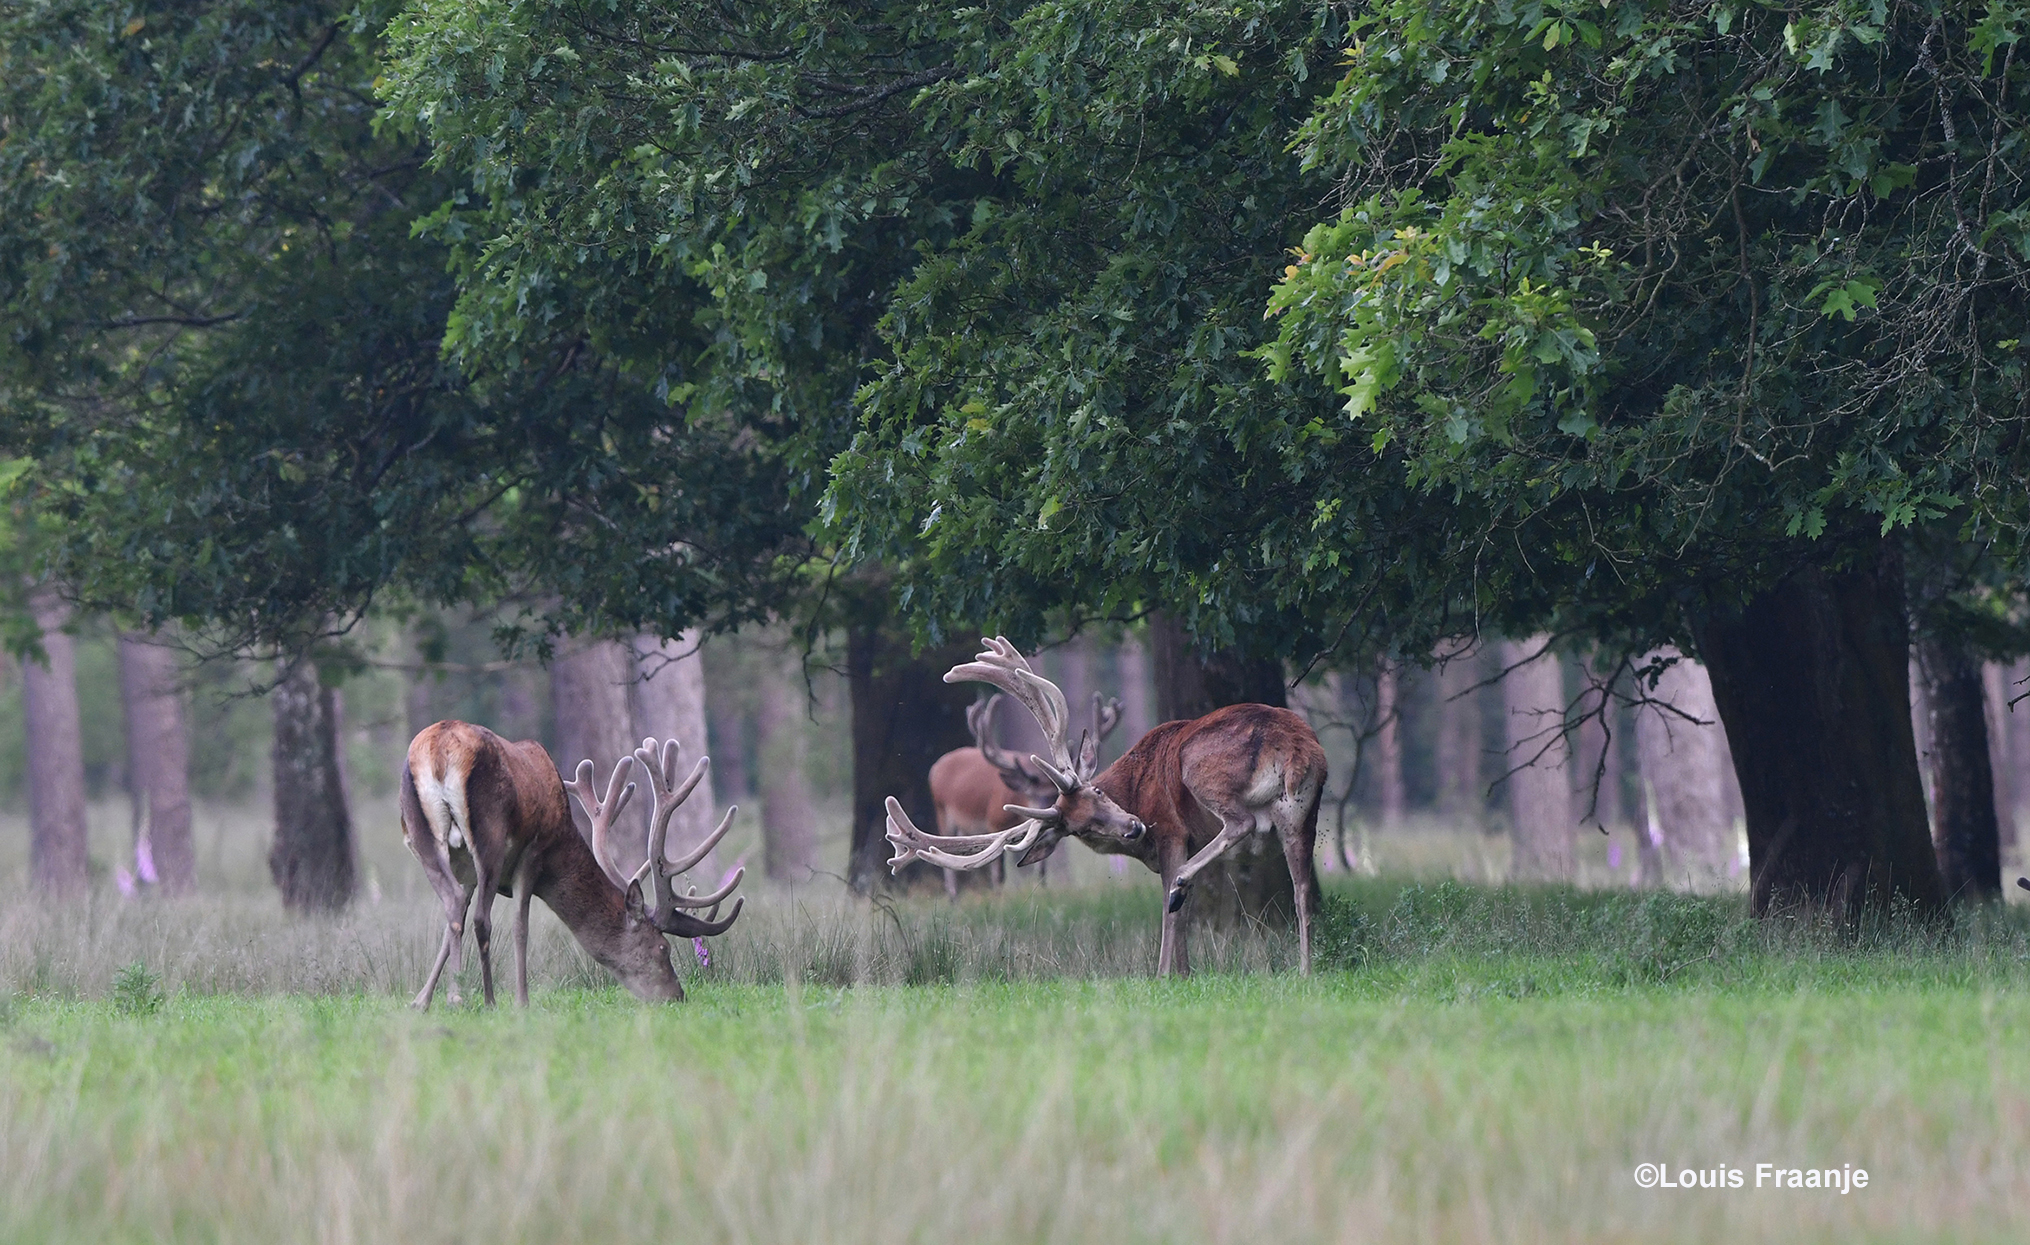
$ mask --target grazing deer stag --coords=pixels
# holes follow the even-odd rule
[[[1068,835],[1102,853],[1135,856],[1160,875],[1166,892],[1158,965],[1159,974],[1184,976],[1190,969],[1180,910],[1196,876],[1250,833],[1278,833],[1295,887],[1301,970],[1311,971],[1310,922],[1316,891],[1312,862],[1319,799],[1327,772],[1326,757],[1313,731],[1297,713],[1258,704],[1231,705],[1195,720],[1168,722],[1152,730],[1103,773],[1095,775],[1097,747],[1088,737],[1075,755],[1069,744],[1065,698],[1055,685],[1039,676],[1008,640],[985,639],[986,652],[946,673],[945,682],[982,681],[1011,695],[1031,711],[1044,733],[1052,758],[1029,758],[1053,784],[1055,798],[1047,805],[1008,807],[1025,820],[1007,829],[969,835],[931,836],[916,828],[895,798],[887,799],[887,837],[893,845],[892,872],[919,858],[948,869],[978,869],[1014,850],[1020,865],[1044,858]]]
[[[449,999],[458,1004],[465,915],[470,906],[487,1006],[495,1003],[490,949],[492,905],[497,892],[517,899],[514,939],[517,1004],[527,1006],[527,933],[530,899],[540,896],[583,947],[641,1000],[680,1000],[684,997],[663,936],[700,937],[721,934],[737,920],[744,898],[720,921],[717,908],[740,883],[743,869],[712,895],[676,895],[671,878],[698,863],[728,831],[735,809],[685,859],[664,859],[668,821],[709,769],[709,758],[701,757],[687,779],[677,784],[678,742],[649,739],[614,767],[602,799],[594,786],[594,762],[581,760],[574,782],[563,782],[548,753],[535,741],[509,742],[483,727],[443,720],[423,729],[409,746],[400,795],[403,837],[443,902],[447,927],[435,964],[412,1005],[427,1010],[448,958],[454,968]],[[632,797],[637,785],[624,781],[638,761],[649,779],[653,799],[647,861],[630,877],[615,864],[607,843],[611,823]],[[574,793],[592,821],[590,846],[573,826],[565,791]],[[644,899],[643,876],[651,878],[653,905]],[[711,909],[702,920],[677,909]]]
[[[940,836],[998,832],[1014,826],[1021,818],[1007,810],[1012,806],[1048,803],[1056,798],[1056,785],[1020,757],[993,744],[993,717],[1004,696],[998,693],[967,708],[967,721],[976,746],[948,751],[930,768],[929,781]],[[1121,701],[1093,694],[1093,733],[1089,738],[1096,749],[1121,721]],[[958,871],[949,869],[944,871],[947,896],[957,899]],[[997,857],[993,867],[996,885],[1002,881],[1003,865]]]

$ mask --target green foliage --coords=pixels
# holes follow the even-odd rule
[[[1374,5],[1356,23],[1343,78],[1297,133],[1302,158],[1343,187],[1344,209],[1310,229],[1268,303],[1278,336],[1261,354],[1273,376],[1318,375],[1346,399],[1337,425],[1402,453],[1410,482],[1436,505],[1476,505],[1484,573],[1596,627],[1659,625],[1653,603],[1751,595],[1805,558],[1836,562],[1880,535],[1931,525],[2016,557],[2024,529],[2021,451],[2025,385],[2017,348],[2030,280],[2023,224],[2030,197],[2016,154],[2024,130],[2013,6],[1964,9],[1848,2],[1807,6],[1662,0],[1613,6],[1444,4],[1402,0]]]
[[[383,6],[226,4],[115,9],[38,2],[0,13],[0,116],[14,119],[0,151],[0,299],[12,330],[0,347],[0,446],[35,463],[22,485],[55,532],[42,561],[90,604],[223,625],[223,643],[306,647],[391,593],[441,602],[520,595],[537,630],[678,630],[701,619],[719,625],[764,607],[783,558],[793,570],[803,545],[781,468],[720,412],[685,407],[666,374],[638,375],[570,323],[525,338],[515,354],[456,367],[441,353],[456,296],[445,244],[419,230],[429,212],[457,197],[456,183],[424,168],[426,150],[395,126],[382,133],[373,92]]]
[[[143,963],[136,961],[120,971],[114,980],[111,991],[111,999],[116,1011],[128,1016],[149,1016],[159,1011],[165,1001],[160,974],[152,971]]]

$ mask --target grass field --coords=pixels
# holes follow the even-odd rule
[[[1404,884],[1382,879],[1334,889],[1323,973],[1296,979],[1281,935],[1236,934],[1202,942],[1203,973],[1186,983],[1151,981],[1155,888],[1115,886],[870,908],[767,894],[702,970],[684,952],[690,1003],[651,1010],[604,986],[553,924],[540,924],[530,1012],[404,1008],[434,942],[427,907],[393,900],[334,922],[285,923],[251,897],[48,912],[12,897],[0,914],[0,1238],[9,1241],[1214,1241],[2025,1240],[2030,1224],[2030,930],[2012,916],[1854,937],[1748,922],[1735,899]],[[1848,1193],[1754,1188],[1757,1165],[1867,1168],[1870,1186]],[[1641,1190],[1631,1175],[1638,1162],[1745,1171],[1742,1190]]]

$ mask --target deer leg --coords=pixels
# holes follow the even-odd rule
[[[448,921],[446,929],[433,965],[422,988],[410,1005],[417,1010],[427,1011],[433,998],[441,973],[451,954],[453,935]]]
[[[1315,874],[1312,861],[1315,839],[1315,820],[1308,820],[1295,825],[1279,825],[1278,829],[1293,884],[1300,951],[1300,973],[1309,977],[1312,967],[1310,919],[1314,902]]]
[[[1165,910],[1175,914],[1183,905],[1189,888],[1196,875],[1253,830],[1252,820],[1239,822],[1223,817],[1221,830],[1210,842],[1179,869],[1170,883]]]
[[[958,871],[947,868],[944,872],[944,887],[949,901],[956,903],[958,898],[959,890]]]
[[[496,1005],[491,960],[491,915],[496,897],[497,881],[482,865],[479,871],[472,920],[481,968],[484,1004],[490,1008]]]
[[[528,869],[524,868],[516,880],[516,915],[513,933],[516,975],[516,1004],[525,1009],[529,1004],[527,977],[527,949],[530,906],[534,893],[533,880]]]
[[[457,898],[453,901],[449,936],[451,943],[451,976],[447,984],[447,1000],[454,1006],[462,1004],[462,993],[458,984],[463,965],[463,938],[466,916],[471,904],[473,889],[460,884]]]
[[[1189,966],[1183,918],[1177,906],[1166,903],[1161,919],[1157,976],[1189,976]],[[1167,896],[1183,863],[1183,846],[1181,841],[1174,849],[1166,846],[1160,850],[1159,872]]]

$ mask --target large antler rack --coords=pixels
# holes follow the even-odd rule
[[[1000,689],[1028,708],[1042,731],[1050,754],[1047,762],[1041,757],[1031,757],[1062,790],[1076,789],[1076,756],[1069,737],[1069,713],[1064,695],[1055,684],[1037,674],[1017,649],[1003,637],[983,639],[984,650],[971,662],[957,665],[943,676],[944,683],[979,681]]]
[[[1030,709],[1043,733],[1052,759],[1032,755],[1031,760],[1061,791],[1072,792],[1080,785],[1077,756],[1070,747],[1067,703],[1059,687],[1037,674],[1017,649],[1003,637],[982,639],[984,650],[971,662],[953,667],[943,678],[948,684],[975,680],[996,687]],[[1047,826],[1062,819],[1056,808],[1006,807],[1026,819],[1004,831],[974,835],[928,835],[916,826],[896,799],[886,799],[886,837],[896,850],[889,862],[893,874],[918,858],[947,869],[970,870],[988,866],[1006,852],[1025,852]]]
[[[664,933],[682,937],[702,937],[721,934],[735,923],[744,905],[744,897],[735,898],[733,909],[722,921],[718,919],[719,906],[732,894],[744,877],[744,868],[737,868],[723,886],[710,894],[699,896],[694,888],[679,896],[671,879],[700,863],[727,833],[739,806],[730,806],[714,830],[680,860],[667,860],[664,853],[670,819],[709,771],[710,758],[703,755],[680,785],[676,780],[682,745],[676,739],[660,742],[646,737],[631,759],[640,763],[649,778],[652,800],[647,859],[631,881],[639,882],[645,874],[652,880],[654,900],[649,920]],[[710,909],[702,919],[677,909]]]
[[[574,779],[562,782],[565,789],[575,796],[589,819],[593,855],[600,868],[614,885],[624,891],[630,879],[613,861],[609,847],[609,833],[612,821],[626,806],[636,791],[636,783],[625,780],[635,764],[634,756],[622,757],[610,774],[603,799],[599,793],[594,760],[582,759],[577,767]]]

